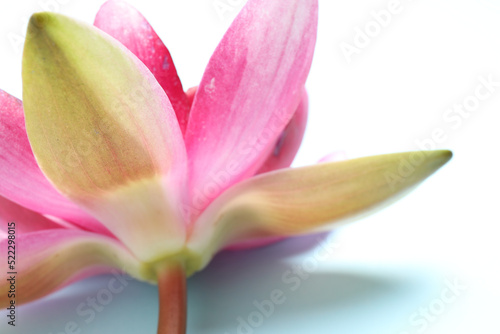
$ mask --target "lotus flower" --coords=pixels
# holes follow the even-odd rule
[[[184,333],[186,313],[185,282],[187,277],[204,268],[219,250],[229,247],[251,247],[280,238],[328,230],[338,223],[371,211],[413,188],[450,159],[450,151],[433,151],[392,154],[335,162],[324,162],[304,168],[288,168],[299,146],[304,131],[307,113],[307,97],[304,87],[312,60],[317,28],[318,0],[249,0],[228,30],[210,60],[198,88],[184,92],[168,50],[144,18],[134,9],[121,1],[109,1],[100,9],[93,27],[58,14],[36,13],[30,20],[23,58],[23,103],[0,90],[0,182],[1,251],[6,254],[8,245],[15,245],[21,254],[11,268],[17,275],[16,305],[40,298],[77,280],[118,269],[137,279],[158,284],[160,300],[159,333]],[[7,297],[10,286],[4,279],[0,284],[0,306],[8,307],[12,299]],[[14,222],[16,234],[12,237],[5,222]]]

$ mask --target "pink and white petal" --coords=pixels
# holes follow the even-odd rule
[[[257,172],[256,174],[260,174],[279,169],[290,167],[300,147],[305,132],[308,112],[308,96],[304,89],[304,91],[302,99],[294,115],[278,139],[273,150],[267,159]]]
[[[42,173],[35,159],[26,132],[24,114],[21,101],[0,89],[0,195],[29,209],[40,213],[58,217],[75,224],[84,229],[108,235],[112,235],[108,229],[57,191]]]
[[[141,265],[121,243],[114,239],[89,232],[83,231],[59,229],[53,229],[18,235],[13,241],[4,238],[0,243],[0,252],[3,258],[7,259],[8,246],[15,247],[16,253],[16,259],[9,271],[16,272],[16,289],[20,292],[16,296],[16,304],[23,304],[41,298],[74,281],[94,275],[117,270],[124,271],[138,279],[154,281],[152,273]],[[10,285],[8,280],[4,279],[0,283],[0,307],[5,307],[9,304],[8,293]]]
[[[174,111],[165,93],[152,74],[139,59],[121,44],[97,28],[71,19],[62,15],[47,12],[34,14],[30,21],[23,57],[23,91],[27,133],[39,166],[59,191],[97,218],[138,257],[147,262],[178,251],[185,241],[185,227],[181,211],[184,198],[187,166],[184,142]]]
[[[210,60],[194,99],[185,137],[190,167],[190,188],[196,211],[201,210],[223,191],[233,184],[254,174],[259,168],[279,136],[291,119],[301,99],[302,92],[310,67],[316,39],[317,17],[317,0],[268,1],[262,0],[249,0],[226,33]]]
[[[220,249],[232,244],[254,238],[274,237],[300,235],[329,230],[336,224],[359,218],[387,205],[406,194],[451,159],[451,151],[441,150],[439,151],[411,152],[375,156],[343,161],[318,164],[301,168],[281,170],[259,175],[233,186],[215,200],[200,216],[189,239],[188,245],[193,253],[203,254],[205,264]],[[409,165],[413,173],[401,175],[401,170]]]
[[[8,230],[8,224],[14,223],[17,235],[23,234],[36,231],[60,228],[65,228],[65,227],[47,218],[40,214],[23,207],[1,196],[0,197],[0,230],[7,232]]]
[[[118,0],[110,0],[102,5],[95,19],[94,25],[119,41],[141,60],[153,74],[166,93],[175,111],[182,132],[184,133],[186,128],[189,114],[189,103],[179,78],[171,56],[167,48],[142,14],[126,2]]]

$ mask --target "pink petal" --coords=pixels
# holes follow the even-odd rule
[[[292,117],[300,101],[302,90],[310,68],[316,38],[317,18],[317,0],[270,1],[250,0],[235,20],[216,49],[208,65],[194,100],[185,137],[191,169],[191,188],[194,211],[199,212],[214,198],[231,185],[255,173],[259,168],[279,136]]]
[[[198,86],[197,86],[189,88],[186,92],[186,95],[188,100],[189,108],[191,108],[194,98],[198,88]]]
[[[23,207],[1,196],[0,197],[0,221],[2,222],[0,225],[0,230],[7,232],[8,228],[8,223],[14,222],[16,226],[16,234],[22,234],[40,230],[44,230],[64,227],[40,214]]]
[[[182,132],[184,133],[186,128],[189,114],[189,103],[178,76],[172,59],[168,50],[146,19],[132,6],[123,1],[115,0],[108,0],[100,9],[95,19],[94,25],[119,41],[124,45],[142,61],[154,75],[159,83],[165,91],[175,111]]]
[[[307,93],[304,91],[302,99],[294,115],[278,139],[273,150],[263,165],[258,171],[257,174],[259,174],[275,170],[289,167],[293,161],[300,147],[305,130],[307,121],[308,107],[308,100]]]
[[[74,223],[85,229],[105,234],[111,235],[109,231],[96,220],[60,194],[49,182],[40,169],[35,159],[26,133],[24,115],[21,101],[1,90],[0,92],[0,195],[27,208],[40,213],[59,217]]]
[[[126,271],[134,275],[146,279],[149,274],[141,271],[141,267],[139,263],[122,245],[114,239],[88,232],[75,230],[55,229],[16,235],[15,239],[16,261],[13,268],[8,270],[16,272],[16,288],[19,292],[16,296],[16,304],[22,304],[42,297],[70,283],[83,278],[117,269]],[[0,307],[4,307],[9,303],[8,294],[10,283],[3,278],[0,282]],[[3,259],[7,259],[8,239],[0,241],[0,253]]]

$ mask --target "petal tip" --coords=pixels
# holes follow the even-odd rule
[[[25,45],[29,45],[34,42],[37,43],[37,37],[41,34],[50,36],[53,31],[54,27],[57,23],[56,21],[60,18],[61,15],[51,12],[38,12],[33,14],[30,18],[26,34]]]
[[[431,153],[432,160],[434,160],[437,164],[437,168],[435,169],[438,169],[443,166],[451,160],[453,156],[453,152],[449,150],[436,150]]]
[[[37,12],[39,13],[34,13],[31,17],[29,21],[29,30],[33,30],[37,31],[45,29],[50,23],[53,20],[54,14],[49,12]]]
[[[441,150],[438,152],[440,152],[443,158],[444,162],[445,163],[451,160],[453,156],[453,152],[450,150]]]

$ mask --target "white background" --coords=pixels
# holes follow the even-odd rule
[[[255,309],[252,302],[267,299],[274,288],[285,291],[286,301],[253,332],[258,333],[336,333],[340,334],[465,333],[499,333],[500,289],[498,226],[500,222],[498,211],[499,161],[500,87],[455,128],[443,119],[446,110],[474,94],[481,76],[500,80],[500,0],[401,0],[401,12],[348,62],[340,47],[343,42],[353,44],[357,27],[364,29],[373,19],[370,13],[387,8],[390,0],[320,1],[320,20],[316,53],[307,85],[310,96],[310,118],[304,142],[294,165],[312,164],[333,150],[344,150],[353,157],[419,149],[418,142],[432,138],[432,132],[440,127],[446,136],[436,147],[450,149],[455,153],[452,161],[413,193],[384,211],[338,230],[332,236],[336,249],[294,292],[282,279],[282,274],[310,257],[318,242],[318,236],[286,241],[263,249],[221,254],[209,268],[189,281],[189,333],[237,333],[237,317],[247,318]],[[48,334],[65,333],[65,325],[72,320],[79,325],[82,333],[154,333],[157,321],[156,287],[137,282],[130,283],[89,325],[75,311],[77,306],[106,287],[110,277],[98,277],[77,284],[18,310],[18,328],[7,329],[4,313],[0,319],[0,332]],[[165,1],[130,0],[148,19],[170,50],[185,88],[197,85],[211,53],[243,3],[236,0],[220,2],[237,4],[220,16],[214,6],[215,0]],[[103,0],[2,1],[0,7],[0,87],[13,95],[21,96],[21,49],[11,41],[23,35],[29,15],[50,4],[49,8],[91,23]],[[437,316],[431,308],[438,305],[447,280],[467,287]],[[432,320],[426,320],[419,312],[430,308]]]

